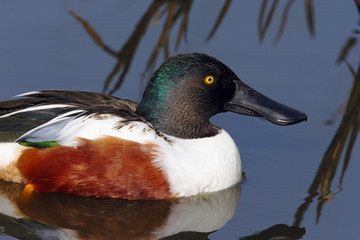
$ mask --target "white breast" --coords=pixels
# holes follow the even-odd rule
[[[176,196],[190,196],[205,192],[213,192],[233,186],[241,180],[241,164],[240,155],[236,145],[228,133],[224,129],[220,133],[213,137],[194,139],[179,139],[168,136],[172,141],[172,145],[167,147],[163,146],[162,150],[165,156],[156,160],[156,164],[160,166],[167,174],[172,193]]]

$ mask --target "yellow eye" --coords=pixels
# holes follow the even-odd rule
[[[212,84],[214,81],[214,77],[210,75],[211,76],[207,76],[205,79],[205,83],[208,84]]]

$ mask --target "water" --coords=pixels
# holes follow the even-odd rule
[[[358,200],[360,145],[356,137],[359,131],[359,80],[355,81],[346,62],[336,63],[343,48],[349,38],[360,36],[353,31],[359,31],[359,15],[354,1],[302,1],[279,1],[272,16],[268,14],[274,1],[270,1],[261,15],[263,1],[231,1],[213,36],[206,41],[225,5],[225,1],[160,1],[156,3],[145,1],[107,1],[100,4],[94,1],[52,1],[44,2],[0,1],[0,99],[4,100],[23,92],[41,89],[65,89],[103,92],[105,79],[111,79],[106,92],[121,97],[138,101],[150,72],[164,60],[164,56],[187,52],[202,52],[216,57],[232,68],[244,82],[277,101],[306,112],[309,118],[307,122],[284,128],[255,118],[228,113],[216,116],[211,120],[231,133],[240,150],[246,179],[240,187],[211,195],[174,202],[162,201],[149,202],[85,198],[53,194],[37,195],[25,202],[21,186],[1,182],[0,228],[3,233],[19,239],[59,238],[96,239],[154,239],[167,236],[171,239],[255,239],[248,236],[259,234],[257,239],[270,239],[266,230],[270,228],[275,235],[290,235],[296,239],[356,239],[360,234],[358,219],[360,212]],[[169,33],[168,47],[156,49],[167,16],[177,11],[181,5],[181,12]],[[106,52],[95,44],[78,20],[69,14],[69,9],[90,24],[110,50]],[[359,72],[359,44],[349,50],[346,60],[355,72]],[[183,37],[176,51],[176,43],[182,19],[187,20],[186,42]],[[118,90],[115,85],[125,68],[120,68],[113,78],[109,77],[118,64],[129,67]],[[278,40],[277,33],[287,7],[289,8],[283,33]],[[314,12],[312,24],[307,23],[310,9]],[[110,52],[123,56],[121,63]],[[149,8],[159,8],[159,16]],[[153,62],[149,61],[154,51],[156,55]],[[15,205],[17,210],[9,209],[8,205]],[[308,2],[312,2],[312,8],[305,7]],[[349,163],[344,171],[344,163]],[[12,239],[4,235],[0,238]]]

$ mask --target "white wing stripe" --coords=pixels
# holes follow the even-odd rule
[[[34,94],[38,94],[42,92],[40,91],[31,91],[29,92],[24,93],[20,94],[19,94],[13,97],[22,97],[29,96]]]
[[[34,111],[38,111],[42,110],[58,108],[66,108],[73,107],[72,105],[66,104],[52,104],[48,105],[36,106],[23,109],[13,112],[0,116],[0,118],[4,118],[21,113]]]

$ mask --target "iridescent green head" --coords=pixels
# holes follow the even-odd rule
[[[165,133],[184,138],[189,138],[210,136],[214,135],[218,132],[218,128],[209,123],[208,119],[217,113],[222,112],[224,103],[233,97],[235,89],[234,79],[238,79],[234,73],[226,66],[216,59],[203,54],[193,54],[188,54],[178,55],[168,59],[153,75],[146,88],[142,99],[136,111],[142,115],[158,129]]]
[[[306,119],[306,115],[293,109],[277,103],[262,95],[253,89],[244,84],[234,73],[230,68],[216,59],[207,55],[195,53],[178,55],[170,58],[155,71],[146,88],[142,99],[136,111],[140,114],[156,128],[164,133],[181,138],[197,138],[208,137],[216,135],[220,129],[209,122],[209,119],[216,114],[221,112],[230,111],[237,113],[255,116],[265,117],[270,121],[277,124],[284,125],[292,124]]]

